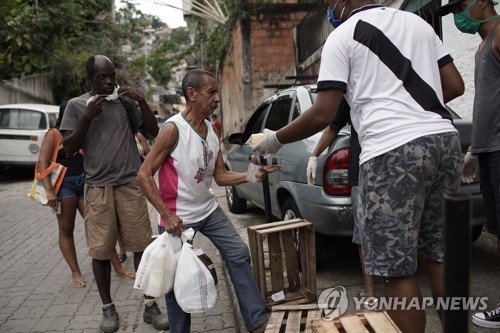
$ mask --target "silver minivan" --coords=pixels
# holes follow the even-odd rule
[[[34,166],[37,162],[41,144],[47,130],[52,127],[55,127],[59,111],[59,106],[55,105],[41,104],[9,104],[0,106],[0,169],[8,165],[19,165]]]

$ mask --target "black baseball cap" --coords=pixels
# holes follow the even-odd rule
[[[465,0],[449,0],[448,4],[447,4],[443,6],[438,9],[437,13],[439,16],[443,16],[448,15],[451,11],[453,6],[454,6],[460,3]]]

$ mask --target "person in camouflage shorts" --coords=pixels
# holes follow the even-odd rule
[[[445,224],[443,206],[443,195],[445,191],[455,192],[459,190],[463,159],[459,139],[455,132],[438,135],[424,136],[368,161],[361,166],[359,185],[360,189],[358,199],[360,203],[356,212],[360,226],[361,241],[365,259],[365,268],[369,274],[387,277],[397,277],[411,275],[417,270],[418,257],[429,261],[444,262],[444,233]]]
[[[422,297],[416,271],[419,259],[430,281],[432,296],[438,298],[444,296],[443,230],[444,226],[442,205],[444,192],[458,190],[462,165],[459,135],[444,104],[464,93],[463,79],[433,28],[421,18],[411,13],[382,6],[373,0],[328,0],[327,18],[335,27],[323,46],[317,85],[317,96],[313,105],[288,125],[276,131],[264,128],[262,140],[251,149],[263,156],[277,152],[283,144],[306,138],[325,128],[334,118],[341,99],[345,98],[351,108],[350,117],[361,146],[359,183],[361,216],[360,220],[362,249],[365,256],[365,265],[369,274],[385,277],[385,298],[401,298],[403,307],[388,309],[388,314],[403,333],[425,333],[425,310],[407,306]]]

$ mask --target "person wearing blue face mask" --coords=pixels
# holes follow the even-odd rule
[[[450,0],[449,3],[439,8],[438,14],[442,16],[453,12],[456,28],[463,32],[472,34],[479,33],[482,41],[475,55],[475,96],[474,100],[471,147],[466,155],[462,178],[470,183],[476,175],[476,167],[479,161],[479,180],[486,210],[487,227],[489,232],[497,236],[497,249],[500,254],[500,134],[497,130],[500,126],[500,17],[495,10],[496,2],[489,0]],[[476,325],[491,328],[500,328],[500,306],[493,310],[474,314],[471,321]]]
[[[398,299],[402,304],[387,311],[401,331],[407,333],[425,333],[425,310],[411,305],[422,297],[416,273],[419,261],[427,272],[433,297],[444,297],[444,227],[443,194],[447,191],[455,192],[459,189],[463,163],[459,136],[445,107],[445,103],[463,94],[464,90],[463,80],[432,26],[415,14],[382,6],[371,0],[328,0],[328,6],[333,12],[330,16],[343,22],[328,37],[323,47],[317,85],[317,97],[312,106],[289,124],[276,131],[265,129],[263,139],[253,147],[253,151],[263,156],[276,153],[283,144],[307,138],[325,128],[335,117],[343,97],[351,107],[350,118],[361,145],[356,216],[359,223],[362,250],[364,255],[365,272],[373,276],[382,276],[385,283],[384,298]]]
[[[339,18],[338,19],[335,15],[335,9],[337,6],[340,0],[337,0],[333,8],[330,8],[330,4],[328,5],[327,14],[327,18],[330,24],[335,28],[337,28],[343,22],[342,17],[342,16],[344,12],[345,6],[343,8]]]

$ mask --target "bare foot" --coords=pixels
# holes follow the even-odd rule
[[[120,267],[122,268],[114,271],[119,275],[132,279],[135,279],[135,272],[131,271],[128,270],[122,267]]]
[[[80,272],[76,272],[72,274],[72,278],[71,281],[74,288],[82,288],[86,286],[82,276]]]

